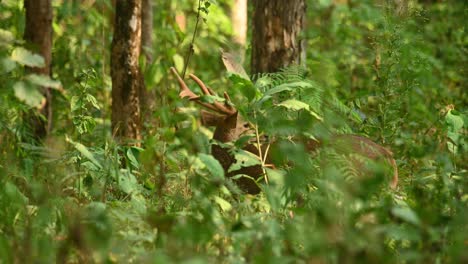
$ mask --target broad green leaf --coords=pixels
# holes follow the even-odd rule
[[[176,68],[178,72],[182,72],[184,67],[184,60],[182,56],[178,54],[174,54],[173,59],[175,67]]]
[[[232,205],[229,202],[222,198],[218,196],[216,196],[215,195],[214,200],[220,207],[222,211],[227,212],[231,210],[232,209]]]
[[[464,144],[463,131],[464,124],[464,120],[462,116],[456,114],[456,112],[452,110],[451,110],[446,114],[445,119],[448,129],[447,133],[447,137],[451,140],[447,142],[447,146],[449,151],[455,154],[458,152],[458,148],[459,146]]]
[[[127,194],[132,194],[138,192],[138,183],[134,175],[127,170],[126,169],[122,169],[119,174],[119,179],[118,184],[121,190]]]
[[[280,106],[287,108],[285,109],[296,111],[301,110],[305,110],[309,111],[310,107],[309,105],[301,101],[293,99],[289,99],[289,100],[284,101],[277,105]]]
[[[139,163],[135,157],[131,148],[130,147],[127,151],[127,157],[129,160],[132,166],[136,167],[134,168],[139,168]]]
[[[229,167],[228,172],[236,171],[244,167],[249,167],[257,165],[261,165],[261,161],[260,161],[259,157],[250,152],[236,149],[230,154],[234,154],[234,159],[235,157],[236,162]]]
[[[58,89],[61,87],[61,83],[58,81],[53,80],[48,76],[44,75],[32,74],[31,74],[26,77],[26,78],[30,83],[43,87],[53,88],[54,89]]]
[[[14,42],[15,38],[14,39],[14,34],[12,32],[2,29],[0,29],[0,45],[5,45],[5,46],[10,44]]]
[[[200,153],[198,156],[200,160],[204,163],[210,173],[216,178],[224,179],[224,171],[221,165],[218,160],[217,160],[211,155]]]
[[[32,86],[20,81],[20,82],[15,83],[13,87],[15,95],[19,100],[25,103],[31,107],[40,108],[46,100],[45,98],[39,91],[36,87]]]
[[[273,169],[267,168],[264,170],[266,170],[268,177],[268,178],[270,185],[274,186],[283,187],[285,183],[285,175],[286,175],[285,171],[278,169]]]
[[[416,213],[410,208],[408,207],[394,207],[392,210],[392,214],[397,217],[405,221],[416,225],[420,225],[420,220]]]
[[[301,101],[293,99],[290,99],[285,101],[277,105],[279,106],[287,108],[286,109],[295,111],[304,110],[308,111],[309,113],[317,119],[319,120],[323,120],[323,118],[315,112],[311,110],[309,105]]]
[[[1,69],[0,72],[3,73],[7,73],[12,71],[16,66],[17,65],[14,61],[9,58],[3,58],[0,63],[1,67],[0,68]]]
[[[66,141],[72,144],[75,148],[77,150],[85,157],[89,160],[100,169],[102,169],[102,166],[97,160],[94,156],[92,152],[89,151],[87,147],[78,142],[75,142],[69,138],[68,139],[68,135],[66,138]]]
[[[259,98],[262,96],[260,92],[249,79],[245,79],[242,77],[236,74],[231,74],[229,77],[230,81],[234,84],[233,85],[232,89],[241,91],[241,93],[249,100],[247,101],[251,101],[255,98]]]
[[[445,118],[448,128],[450,132],[458,132],[462,129],[464,125],[464,121],[462,116],[454,114],[452,110],[450,112],[449,110]]]
[[[43,57],[39,55],[31,53],[31,52],[21,47],[16,47],[13,51],[11,55],[11,59],[22,65],[32,67],[43,67],[45,66],[45,62]]]

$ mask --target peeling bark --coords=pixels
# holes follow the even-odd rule
[[[142,0],[116,0],[116,12],[114,24],[114,34],[112,42],[111,55],[112,98],[112,130],[115,137],[121,139],[126,139],[141,140],[141,123],[140,96],[141,86],[144,85],[139,66],[139,60],[141,49],[141,26]],[[140,145],[137,141],[134,145]]]
[[[254,0],[254,18],[252,40],[252,58],[251,65],[252,73],[271,72],[277,72],[280,68],[295,64],[299,65],[301,62],[301,54],[303,47],[300,42],[299,36],[303,27],[305,16],[306,5],[305,0],[292,0],[288,1],[280,0]]]
[[[51,0],[25,0],[24,3],[26,20],[25,23],[24,39],[28,46],[28,48],[40,54],[44,58],[45,66],[41,68],[28,68],[29,72],[51,76],[51,67],[52,31],[53,10],[52,9]],[[32,113],[29,118],[30,125],[33,130],[33,135],[38,139],[44,138],[51,129],[52,123],[52,107],[51,103],[52,97],[50,89],[46,87],[42,87],[42,92],[46,98],[46,102],[43,107],[38,112],[46,118],[44,119],[38,117],[37,114]]]

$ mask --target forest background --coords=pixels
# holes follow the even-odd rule
[[[116,1],[104,0],[65,1],[61,0],[2,0],[0,7],[0,263],[170,263],[174,262],[195,263],[467,263],[467,148],[466,144],[468,63],[466,26],[468,7],[466,1],[398,0],[391,1],[309,0],[274,1],[283,11],[297,3],[303,15],[299,32],[294,33],[300,52],[292,55],[299,63],[281,57],[256,56],[254,52],[269,44],[260,38],[258,9],[264,1],[249,1],[244,11],[241,0]],[[381,182],[348,180],[358,173],[346,162],[326,165],[304,151],[300,144],[285,145],[276,155],[297,165],[293,168],[269,172],[270,183],[261,183],[262,191],[259,195],[242,194],[225,176],[220,164],[210,154],[211,129],[201,126],[198,107],[178,97],[179,86],[169,70],[173,66],[180,73],[194,73],[221,94],[226,91],[241,114],[256,113],[265,119],[250,117],[250,121],[265,134],[276,130],[311,135],[318,133],[317,120],[291,123],[285,128],[281,118],[305,112],[324,117],[322,122],[341,132],[363,135],[392,150],[399,170],[399,183],[396,189],[382,187]],[[125,35],[125,27],[132,18],[129,7],[134,3],[141,6],[137,24],[142,36]],[[132,114],[132,106],[138,107],[138,126],[119,127],[118,114]],[[250,77],[226,69],[221,52],[234,61],[244,66]],[[131,95],[137,89],[140,95],[137,106],[117,105],[116,96]],[[335,107],[340,114],[339,121],[315,110],[315,104]],[[122,48],[117,40],[126,36],[136,49]],[[273,93],[277,101],[267,104],[258,103]],[[124,64],[116,55],[126,54],[134,63]],[[118,79],[118,71],[128,71],[130,79]],[[296,104],[284,104],[284,98],[294,98]]]

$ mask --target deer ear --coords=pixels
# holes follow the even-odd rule
[[[218,126],[225,118],[225,116],[213,113],[208,111],[202,110],[201,111],[201,121],[202,125],[207,127],[210,126]]]

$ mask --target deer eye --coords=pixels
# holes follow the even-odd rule
[[[245,128],[249,128],[250,127],[249,123],[244,123],[243,126]]]

